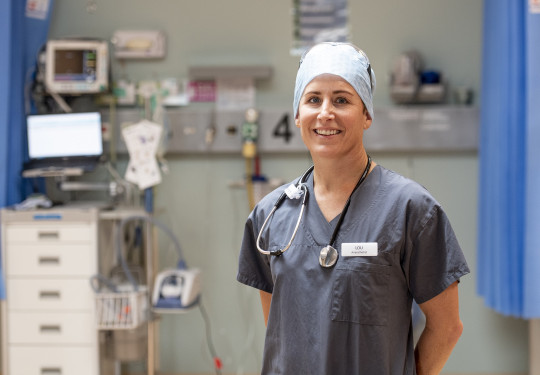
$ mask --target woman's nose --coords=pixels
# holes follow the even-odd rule
[[[334,115],[332,103],[328,101],[324,101],[320,108],[320,111],[317,117],[319,120],[323,121],[327,120],[335,118],[334,117]]]

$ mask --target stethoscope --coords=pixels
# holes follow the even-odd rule
[[[259,252],[266,255],[279,256],[289,249],[297,233],[304,211],[308,195],[308,190],[305,184],[307,179],[314,169],[314,165],[307,169],[299,180],[296,185],[291,184],[279,197],[276,201],[271,211],[266,218],[260,230],[256,241],[256,245]],[[271,251],[262,249],[259,244],[263,231],[269,220],[287,197],[291,199],[297,199],[303,195],[300,211],[293,233],[287,245],[282,249]],[[338,259],[338,252],[334,247],[337,236],[340,228],[350,204],[351,198],[354,193],[363,182],[369,173],[372,160],[368,154],[368,160],[365,168],[355,187],[351,193],[341,213],[328,245],[321,249],[319,257],[319,264],[325,268],[330,268],[334,266]]]

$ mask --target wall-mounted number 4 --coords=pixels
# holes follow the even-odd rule
[[[286,141],[284,142],[289,143],[291,138],[294,134],[291,130],[289,122],[289,113],[288,115],[287,113],[283,115],[274,128],[273,132],[273,136],[277,138],[278,137],[282,137]]]

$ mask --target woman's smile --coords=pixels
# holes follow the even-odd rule
[[[314,129],[314,131],[317,135],[326,136],[330,136],[339,134],[342,131],[335,129]]]

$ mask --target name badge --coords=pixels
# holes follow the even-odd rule
[[[368,242],[366,243],[343,243],[341,247],[341,255],[345,257],[360,256],[378,256],[378,242]]]

